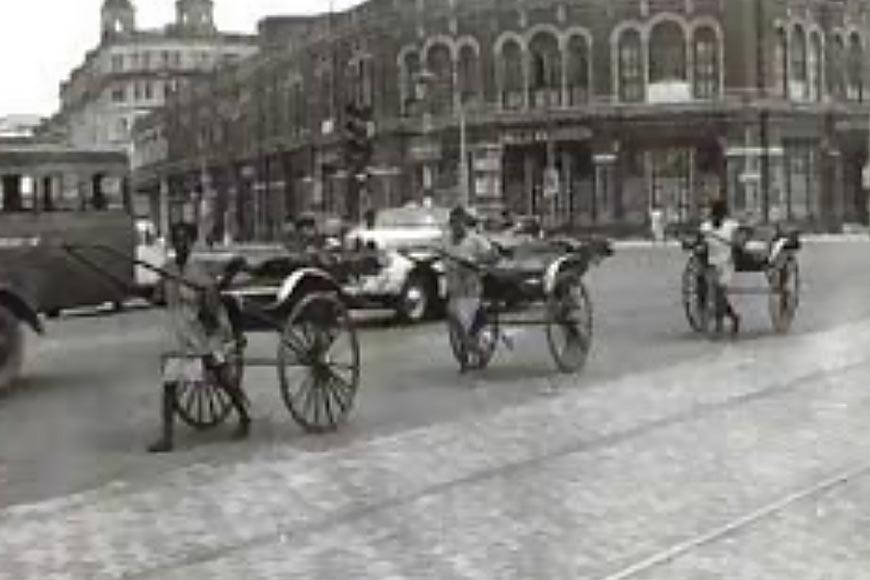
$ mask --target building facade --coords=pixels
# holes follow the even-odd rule
[[[64,137],[73,147],[128,149],[131,142],[131,130],[135,119],[163,106],[169,96],[181,86],[198,77],[209,74],[222,65],[242,60],[255,52],[257,44],[252,36],[219,33],[214,26],[212,0],[176,0],[176,21],[160,30],[137,29],[135,8],[131,0],[104,0],[100,16],[102,36],[99,45],[87,54],[84,62],[60,86],[61,109],[46,125],[44,132]]]
[[[539,215],[556,225],[614,230],[644,228],[651,210],[658,207],[671,224],[697,221],[711,197],[726,194],[735,212],[754,220],[786,220],[817,229],[835,229],[845,222],[867,222],[867,195],[862,185],[868,138],[868,3],[860,0],[371,0],[347,12],[308,18],[270,18],[261,22],[259,55],[177,93],[163,111],[142,122],[135,138],[154,153],[140,165],[139,188],[168,205],[189,200],[192,191],[209,207],[210,227],[237,240],[274,237],[284,220],[305,208],[355,217],[361,208],[389,206],[429,196],[446,205],[465,201],[481,208]],[[374,153],[363,192],[350,186],[343,150],[346,107],[350,102],[372,109]]]

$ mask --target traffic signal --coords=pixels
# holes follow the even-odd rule
[[[353,103],[346,106],[345,139],[345,152],[348,169],[354,174],[363,172],[370,162],[373,154],[373,146],[372,142],[373,132],[372,112],[370,107],[360,107]]]
[[[367,189],[369,178],[368,169],[372,159],[373,151],[374,124],[372,118],[372,111],[370,107],[361,107],[352,102],[345,109],[346,117],[344,128],[344,147],[346,167],[350,178],[348,186],[348,212],[351,219],[357,222],[360,218],[360,212],[363,190]]]

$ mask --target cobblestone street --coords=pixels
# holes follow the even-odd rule
[[[497,370],[473,380],[479,410],[352,440],[342,437],[313,449],[262,441],[249,453],[230,462],[195,461],[166,470],[162,475],[114,481],[80,493],[7,508],[0,513],[0,577],[19,580],[33,578],[518,578],[855,578],[870,564],[863,537],[869,509],[863,505],[870,479],[870,394],[865,390],[870,369],[870,321],[858,318],[783,337],[768,334],[735,342],[697,341],[703,348],[661,365],[589,380],[559,381],[554,392],[545,376],[520,380],[532,394],[507,406],[482,404],[506,387]],[[611,297],[600,300],[616,317],[620,305]],[[811,292],[805,309],[823,300]]]

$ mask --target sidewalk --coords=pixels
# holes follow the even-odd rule
[[[870,341],[870,322],[864,321],[816,334],[712,345],[707,357],[665,369],[577,389],[575,380],[563,379],[560,394],[491,415],[425,427],[317,454],[276,447],[233,467],[194,466],[144,486],[124,482],[73,497],[0,511],[0,578],[12,580],[48,579],[161,578],[355,580],[399,578],[527,580],[531,578],[628,578],[622,571],[656,572],[656,556],[737,520],[840,471],[842,467],[866,461],[870,427],[866,379]],[[788,538],[787,530],[765,539],[766,556],[776,551],[812,559],[805,537]],[[730,564],[726,559],[687,573],[686,578],[727,578]],[[851,575],[858,578],[867,568],[857,559]]]
[[[812,244],[829,243],[870,243],[870,234],[802,234],[800,238],[802,243]],[[680,248],[681,244],[679,240],[673,239],[668,239],[662,242],[658,242],[648,239],[622,239],[613,241],[615,249],[652,248],[658,248],[662,249],[673,248]]]

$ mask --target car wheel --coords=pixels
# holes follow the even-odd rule
[[[401,321],[408,323],[419,323],[426,319],[430,309],[431,301],[431,286],[424,277],[417,275],[412,275],[406,282],[399,297],[397,308],[397,313]]]

